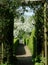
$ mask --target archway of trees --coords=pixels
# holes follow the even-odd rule
[[[36,21],[35,24],[33,24],[35,27],[35,33],[33,39],[33,44],[34,48],[33,49],[33,54],[32,61],[35,65],[36,62],[43,63],[43,64],[47,65],[47,37],[46,33],[48,33],[48,32],[46,32],[48,28],[48,27],[46,29],[46,7],[47,3],[44,1],[45,2],[39,1],[33,1],[35,2],[31,1],[32,2],[28,1],[28,2],[18,0],[20,1],[17,1],[15,0],[11,1],[5,0],[4,2],[4,0],[0,2],[0,46],[2,46],[2,51],[1,49],[2,53],[1,56],[2,54],[2,61],[3,63],[7,61],[7,65],[14,65],[15,62],[12,60],[14,60],[13,51],[13,37],[14,39],[13,35],[14,23],[14,19],[15,17],[19,18],[19,15],[20,17],[24,12],[25,10],[26,12],[25,6],[29,6],[31,9],[32,7],[35,13],[34,20]],[[21,13],[17,12],[16,13],[16,9],[21,5],[22,6],[24,11],[23,12],[23,13],[19,14]],[[22,20],[24,23],[24,19],[22,16]],[[46,62],[44,63],[44,59]],[[48,26],[48,22],[47,25]],[[17,42],[18,44],[18,41]],[[17,59],[16,60],[17,62]]]

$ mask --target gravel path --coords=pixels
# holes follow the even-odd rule
[[[16,52],[16,56],[18,60],[18,63],[15,65],[33,65],[32,60],[32,54],[31,54],[29,49],[28,48],[28,47],[23,44],[19,44],[19,45]]]

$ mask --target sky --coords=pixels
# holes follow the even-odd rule
[[[25,10],[24,15],[28,16],[32,16],[34,14],[32,9],[27,6],[26,5],[26,10],[28,10],[28,12],[26,11]]]
[[[24,15],[27,16],[32,16],[33,14],[33,12],[26,12],[25,10]]]
[[[26,7],[25,9],[28,10],[24,12],[24,15],[27,16],[32,16],[34,14],[32,9],[27,6]],[[17,10],[18,11],[21,13],[23,12],[23,9],[21,5]],[[28,11],[28,12],[27,13],[27,11]]]

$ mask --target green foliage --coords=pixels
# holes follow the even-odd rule
[[[7,63],[3,64],[2,62],[0,65],[7,65]]]
[[[43,16],[44,18],[43,13],[43,7],[44,6],[40,7],[36,13],[36,32],[37,44],[37,54],[40,54],[42,50],[42,44],[44,40],[44,33],[43,35],[44,31],[44,25]],[[41,14],[42,14],[42,15],[41,16]]]
[[[39,62],[35,63],[35,65],[45,65],[42,63],[37,63]]]
[[[13,54],[15,55],[16,54],[16,50],[18,46],[19,42],[19,41],[18,37],[17,40],[15,37],[13,47]]]
[[[34,59],[32,61],[36,64],[34,65],[39,65],[44,63],[41,63],[41,59],[42,61],[41,56],[42,48],[44,40],[44,33],[43,35],[44,31],[44,22],[43,18],[44,20],[43,11],[43,4],[42,7],[41,7],[36,11],[35,18],[36,23],[35,24],[35,35],[34,40],[35,41],[34,44],[35,49],[34,47],[34,53],[32,58]],[[42,14],[42,15],[41,16],[41,14]],[[35,51],[36,51],[36,52],[35,53]]]
[[[19,32],[18,38],[21,38],[19,39],[23,38],[23,37],[25,34],[24,30],[21,29]]]
[[[33,61],[35,65],[39,65],[37,64],[41,65],[44,65],[45,63],[45,58],[40,56],[39,54],[38,56],[35,57],[37,58],[33,58],[32,61]]]
[[[4,64],[6,61],[10,62],[11,58],[12,60],[13,52],[13,48],[12,50],[13,44],[13,25],[14,17],[13,12],[10,12],[10,8],[7,3],[5,4],[1,4],[0,11],[0,20],[2,21],[0,21],[2,24],[1,23],[2,28],[1,29],[2,31],[1,32],[3,36],[1,44],[2,42],[4,45],[5,52],[4,57],[8,57],[7,58],[7,59],[5,62],[4,60]],[[2,59],[6,60],[4,58]],[[8,60],[9,59],[10,57],[10,60]]]
[[[19,1],[18,0],[13,0],[11,1],[11,0],[3,0],[3,4],[0,5],[1,7],[0,7],[0,24],[1,26],[0,26],[0,30],[2,28],[3,31],[5,31],[3,33],[4,34],[4,44],[5,44],[5,48],[6,50],[5,50],[7,52],[8,51],[8,53],[6,54],[7,55],[7,60],[8,62],[12,62],[13,60],[12,60],[12,56],[13,56],[13,21],[14,21],[14,16],[17,16],[18,18],[19,14],[16,12],[16,10],[21,4],[20,0]],[[43,31],[43,26],[44,24],[43,24],[44,22],[43,22],[43,15],[42,15],[43,14],[43,7],[42,6],[44,4],[39,2],[37,3],[37,2],[34,2],[34,3],[32,2],[25,3],[25,2],[22,3],[23,8],[25,12],[25,9],[24,6],[28,5],[27,6],[29,6],[34,9],[34,12],[36,12],[35,21],[36,21],[36,25],[35,26],[36,26],[36,30],[33,31],[31,34],[31,35],[29,39],[27,39],[26,43],[27,43],[28,46],[31,51],[31,53],[34,55],[35,54],[36,55],[37,52],[37,55],[40,55],[42,49],[42,44],[44,40],[43,38],[45,36],[43,34],[44,31]],[[18,40],[14,41],[14,48],[17,47],[19,41]],[[41,8],[38,8],[38,5],[40,5],[41,6]],[[24,18],[22,17],[22,20],[24,22]],[[23,34],[20,36],[21,39],[22,35],[25,33],[23,32]],[[36,10],[37,7],[38,9]],[[34,36],[34,34],[36,35]],[[37,45],[37,47],[35,45]],[[14,49],[15,51],[16,49]],[[15,14],[15,13],[17,13]],[[37,51],[35,52],[35,51]],[[3,24],[3,25],[2,24]],[[15,43],[16,42],[16,43]],[[37,48],[37,49],[36,48]],[[35,56],[34,56],[35,57]],[[40,57],[39,57],[40,58]],[[8,64],[9,65],[9,64]],[[37,65],[37,64],[36,65]],[[39,64],[38,65],[39,65]]]
[[[31,34],[29,38],[26,38],[26,43],[32,54],[33,54],[34,50],[34,46],[32,45],[34,45],[34,41],[33,38],[35,34],[35,29],[33,29]]]
[[[18,39],[19,38],[14,38],[13,41],[14,45],[15,43]]]
[[[23,16],[22,15],[21,20],[24,24],[24,20],[25,20]]]

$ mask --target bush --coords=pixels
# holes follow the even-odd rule
[[[16,50],[18,46],[19,42],[19,41],[18,37],[17,40],[15,37],[13,47],[13,53],[16,54]]]
[[[41,63],[36,62],[35,65],[43,65],[45,64]]]
[[[7,65],[7,63],[3,64],[2,62],[0,65]]]
[[[33,54],[34,50],[34,40],[33,39],[35,35],[35,27],[32,31],[32,32],[30,37],[26,39],[26,43],[32,54]]]

